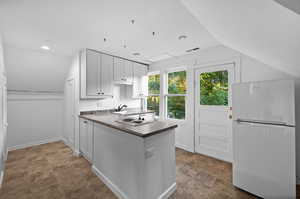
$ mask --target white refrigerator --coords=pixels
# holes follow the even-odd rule
[[[232,84],[233,124],[233,185],[260,197],[267,198],[283,199],[296,198],[295,145],[295,97],[294,82],[291,80],[279,80],[275,81],[268,81]]]

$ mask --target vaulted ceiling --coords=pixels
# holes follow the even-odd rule
[[[300,50],[300,15],[277,2],[285,3],[288,7],[297,5],[299,6],[300,2],[292,0],[288,2],[287,0],[280,0],[276,1],[270,0],[245,0],[247,1],[235,0],[181,0],[186,7],[213,36],[220,42],[227,46],[259,60],[264,63],[296,76],[300,76],[300,58],[299,54]]]
[[[300,14],[300,1],[298,0],[273,0],[275,1],[282,5],[283,6],[299,14]]]

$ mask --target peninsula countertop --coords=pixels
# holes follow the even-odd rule
[[[106,126],[134,135],[141,137],[148,137],[157,134],[162,133],[167,130],[172,129],[177,127],[177,125],[175,122],[166,120],[161,120],[159,119],[153,122],[141,125],[135,126],[130,125],[121,123],[116,121],[119,119],[119,116],[109,113],[105,113],[107,114],[87,114],[79,115],[80,118],[86,119]]]

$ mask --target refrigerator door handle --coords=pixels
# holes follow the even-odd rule
[[[239,123],[255,123],[260,124],[275,125],[286,126],[293,127],[293,125],[290,125],[285,122],[272,121],[256,120],[246,119],[242,119],[238,118],[236,121]]]

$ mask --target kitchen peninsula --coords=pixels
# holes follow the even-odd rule
[[[89,136],[91,139],[90,145],[89,159],[92,164],[92,168],[96,175],[121,199],[158,199],[167,198],[176,190],[176,176],[175,153],[175,129],[177,126],[175,123],[164,120],[157,120],[139,125],[134,125],[118,122],[120,116],[107,112],[106,113],[86,114],[80,115],[81,132],[84,133],[82,129],[87,128],[91,135]]]

